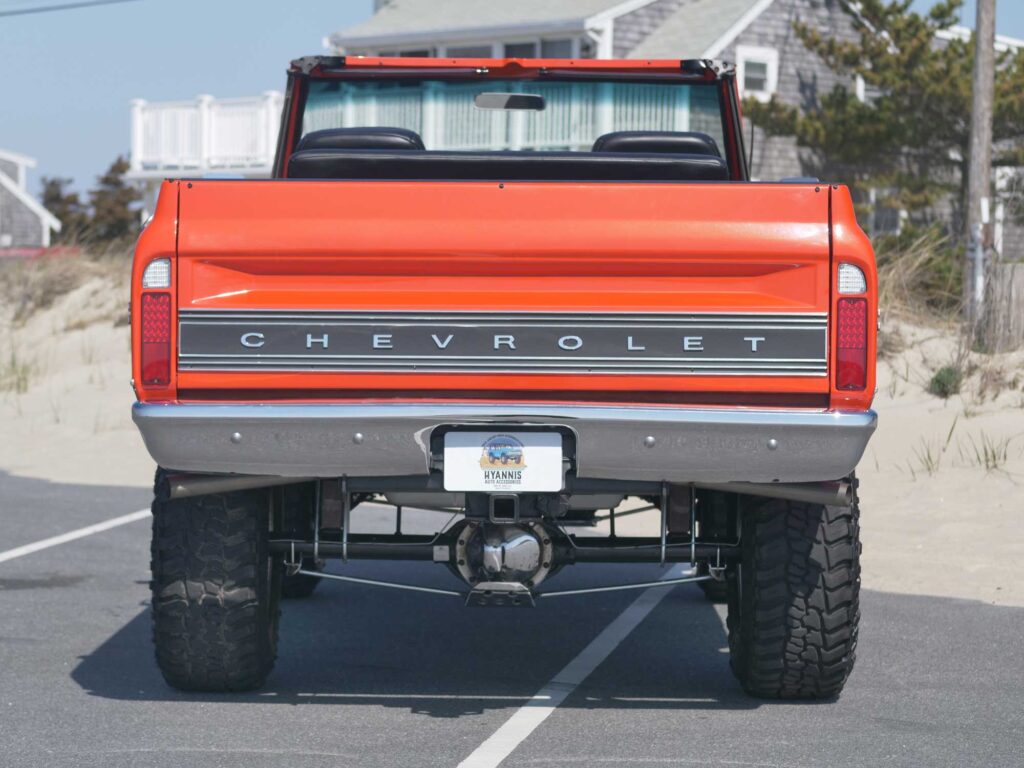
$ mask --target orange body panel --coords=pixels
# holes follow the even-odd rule
[[[568,311],[835,312],[835,271],[839,260],[859,265],[867,277],[870,318],[877,312],[874,259],[869,243],[858,227],[846,188],[799,184],[655,184],[323,181],[169,181],[163,187],[156,215],[138,243],[132,303],[138,307],[141,272],[152,257],[174,256],[172,288],[178,308],[202,309]],[[142,401],[167,401],[222,390],[244,401],[246,391],[301,393],[308,399],[388,395],[409,400],[494,392],[496,400],[518,391],[565,401],[608,393],[611,400],[629,402],[630,393],[664,393],[663,402],[698,402],[687,394],[734,393],[738,404],[749,394],[802,396],[851,411],[869,407],[874,389],[875,334],[869,329],[869,382],[864,392],[836,391],[831,362],[829,377],[493,373],[173,372],[168,388],[139,390]],[[133,320],[133,349],[138,349],[138,317]]]

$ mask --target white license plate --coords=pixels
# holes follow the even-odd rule
[[[475,492],[557,492],[563,488],[562,437],[558,432],[478,432],[455,431],[446,433],[444,445],[444,485],[446,491]]]

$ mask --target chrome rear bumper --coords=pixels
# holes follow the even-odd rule
[[[154,460],[162,467],[181,471],[312,477],[378,477],[428,475],[430,471],[430,436],[436,427],[455,425],[504,426],[541,425],[566,427],[576,435],[577,477],[590,479],[685,482],[807,482],[837,479],[849,475],[861,457],[878,419],[874,411],[854,412],[777,409],[511,404],[413,404],[391,403],[339,404],[134,404],[133,417]]]

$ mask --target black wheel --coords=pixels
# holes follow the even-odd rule
[[[718,604],[723,604],[727,602],[728,592],[727,582],[723,581],[709,580],[707,581],[698,582],[698,585],[708,600],[713,603]]]
[[[190,691],[243,691],[258,688],[272,668],[276,657],[281,579],[281,561],[270,556],[268,545],[270,526],[270,493],[260,489],[166,501],[158,473],[157,500],[153,503],[152,578],[152,616],[157,663],[166,681],[175,688]]]
[[[767,698],[805,699],[838,697],[854,665],[859,619],[860,553],[858,505],[844,508],[767,499],[752,501],[741,514],[741,561],[728,575],[729,597],[728,622],[730,661],[734,673],[748,694]]]
[[[280,491],[280,502],[282,521],[282,529],[287,536],[308,540],[313,539],[315,520],[314,512],[315,498],[315,486],[311,484],[284,486]],[[318,578],[297,574],[289,574],[286,570],[283,574],[281,596],[286,599],[300,599],[310,597],[322,580]],[[302,556],[300,562],[303,570],[322,572],[324,564],[311,556]]]

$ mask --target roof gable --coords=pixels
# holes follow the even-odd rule
[[[34,198],[23,189],[13,180],[3,174],[0,174],[0,186],[3,187],[37,216],[41,222],[46,223],[50,229],[59,232],[62,226],[60,221]]]
[[[485,8],[481,0],[395,0],[383,7],[367,20],[333,34],[327,40],[332,46],[343,47],[422,41],[447,41],[501,33],[540,34],[546,31],[552,32],[585,29],[588,22],[615,17],[649,4],[655,0],[518,0],[508,3],[487,2]]]
[[[24,155],[0,148],[0,160],[5,160],[26,168],[35,168],[37,164],[35,159]]]
[[[629,54],[631,58],[714,58],[775,0],[690,0],[668,17],[661,26],[645,39]]]

